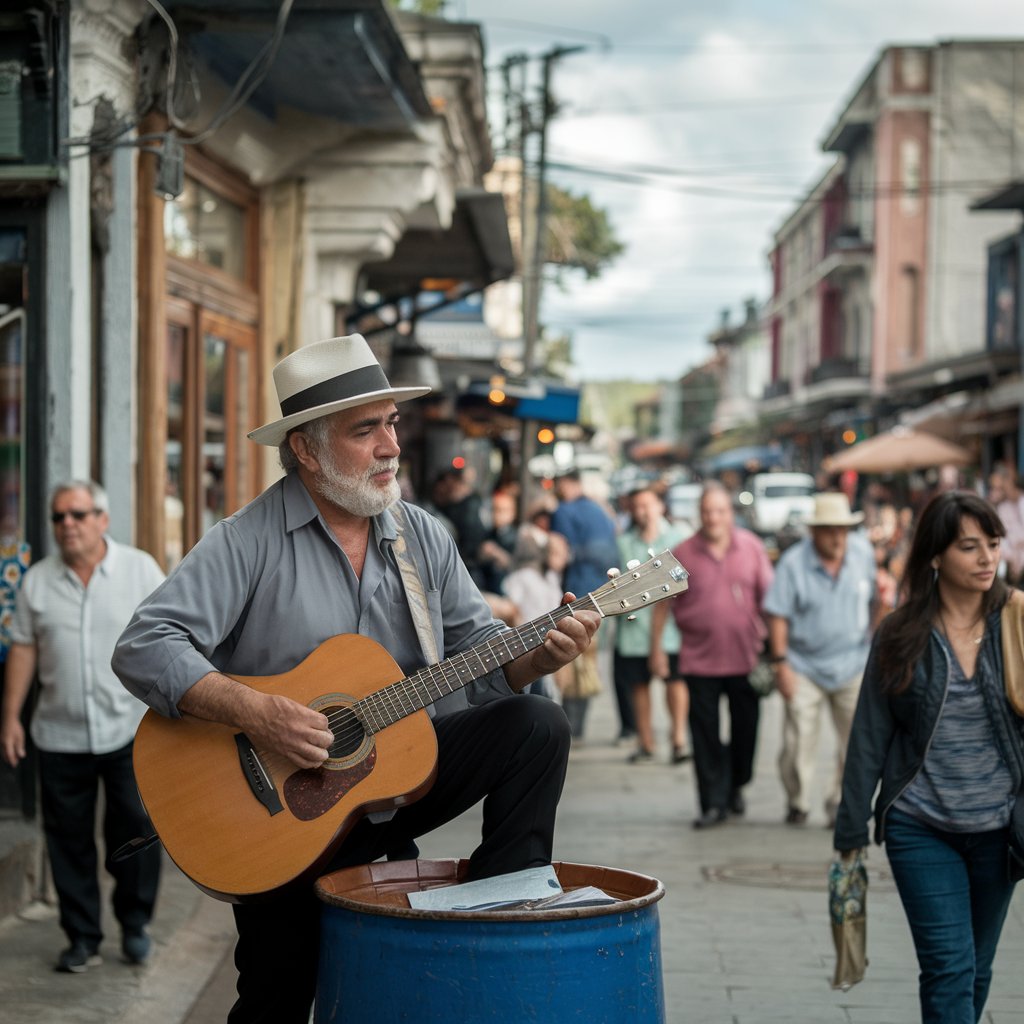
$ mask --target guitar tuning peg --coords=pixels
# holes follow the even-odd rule
[[[637,615],[635,614],[631,614],[626,617],[626,621],[633,622],[631,621],[636,621],[637,617]]]
[[[617,568],[613,567],[608,569],[606,574],[609,579],[613,580],[621,575],[621,571]]]
[[[627,571],[631,571],[639,567],[641,563],[638,559],[633,559],[626,563],[628,564],[626,566]]]

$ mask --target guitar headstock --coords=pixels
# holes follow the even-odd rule
[[[659,601],[683,592],[688,588],[688,573],[668,549],[644,563],[626,570],[589,595],[594,601],[603,616],[632,614]]]

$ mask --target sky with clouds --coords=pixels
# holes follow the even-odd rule
[[[1010,0],[726,0],[700,5],[667,0],[516,0],[449,0],[447,16],[482,24],[491,76],[492,130],[500,144],[500,64],[509,53],[528,53],[539,85],[540,56],[557,46],[586,48],[555,63],[552,89],[561,109],[548,130],[549,180],[574,192],[585,192],[608,213],[627,252],[595,282],[574,279],[565,289],[545,287],[541,319],[551,330],[570,333],[581,379],[673,379],[711,354],[706,339],[727,307],[738,320],[746,298],[766,299],[771,289],[766,260],[774,231],[833,159],[819,150],[822,138],[885,45],[957,38],[1024,38],[1024,4]]]

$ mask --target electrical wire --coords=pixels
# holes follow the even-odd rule
[[[175,128],[179,130],[186,130],[186,125],[177,118],[173,108],[176,83],[177,60],[179,41],[176,25],[170,15],[158,0],[145,0],[164,22],[167,28],[169,42],[167,64],[166,101],[165,105],[168,121]]]
[[[277,16],[272,36],[241,75],[223,107],[213,118],[207,127],[196,135],[181,138],[181,143],[188,145],[198,145],[213,134],[243,106],[262,83],[272,67],[284,35],[294,0],[282,0]]]
[[[211,136],[244,105],[269,73],[281,44],[294,0],[282,0],[275,21],[274,33],[242,73],[225,102],[206,127],[196,134],[178,137],[178,141],[184,145],[198,145]],[[134,128],[142,118],[136,116],[135,120],[118,122],[115,133],[101,139],[91,136],[64,139],[62,144],[68,147],[88,147],[82,152],[71,154],[70,159],[78,158],[119,148],[137,148],[144,152],[163,153],[163,145],[153,146],[145,145],[151,142],[165,143],[167,133],[152,133],[129,140],[119,141],[121,137]],[[187,131],[187,126],[174,112],[174,99],[179,36],[173,19],[158,0],[145,0],[167,25],[169,39],[167,79],[165,97],[165,112],[172,127],[178,131]]]

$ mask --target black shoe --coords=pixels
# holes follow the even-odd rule
[[[89,968],[97,966],[102,963],[102,958],[98,953],[95,947],[91,947],[81,940],[75,940],[70,947],[62,952],[55,967],[56,971],[64,973],[85,973]]]
[[[692,756],[686,748],[679,746],[674,746],[672,751],[671,762],[673,765],[684,763],[690,761]]]
[[[714,827],[722,824],[726,822],[728,817],[727,812],[723,809],[712,809],[705,812],[697,819],[693,823],[693,828],[698,829],[705,829]]]
[[[126,962],[133,965],[142,965],[147,961],[151,950],[151,939],[144,929],[126,930],[123,935],[122,944],[122,951]]]
[[[740,790],[734,790],[730,796],[729,803],[729,809],[730,813],[736,816],[744,816],[746,808],[744,796]]]
[[[650,763],[654,761],[654,756],[653,752],[641,748],[637,750],[628,757],[628,763],[633,764],[637,764]]]
[[[808,816],[808,812],[800,810],[796,808],[790,808],[785,818],[785,823],[789,825],[798,826],[802,826],[807,823]]]

